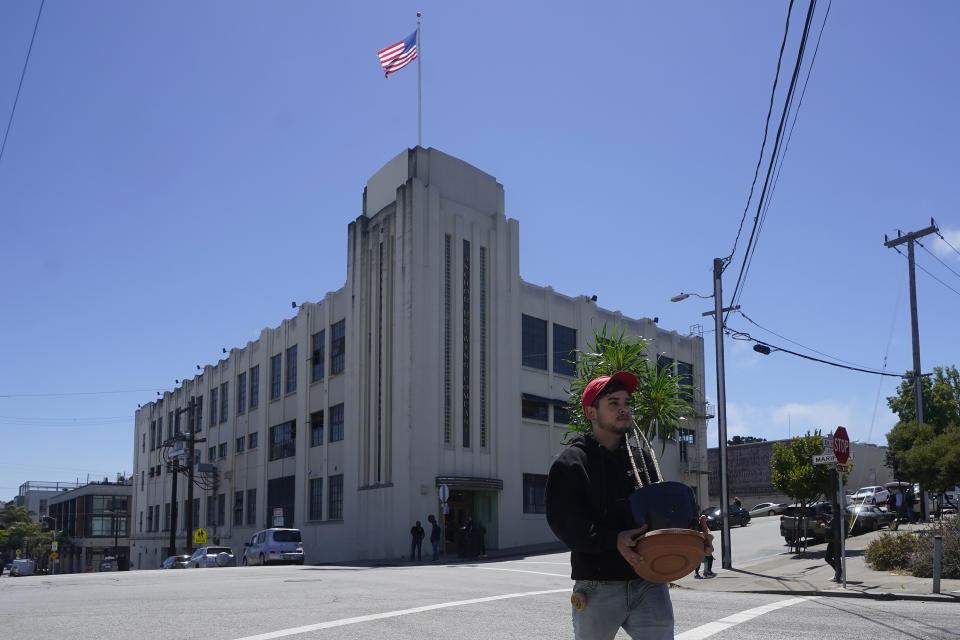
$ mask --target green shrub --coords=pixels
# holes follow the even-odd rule
[[[918,548],[918,538],[911,533],[898,534],[882,533],[880,537],[871,542],[865,552],[866,563],[874,570],[907,570],[911,568],[910,562],[911,556]]]
[[[934,535],[940,535],[942,539],[941,578],[960,578],[960,518],[954,518],[933,523],[919,532],[916,549],[910,554],[910,569],[913,576],[928,578],[933,576]]]

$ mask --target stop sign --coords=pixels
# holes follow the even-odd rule
[[[833,451],[837,462],[844,464],[848,461],[849,455],[849,437],[844,427],[838,425],[833,437]]]

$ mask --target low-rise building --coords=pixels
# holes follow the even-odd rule
[[[72,573],[98,571],[102,560],[115,557],[116,565],[122,570],[129,568],[130,550],[129,538],[130,532],[129,512],[133,486],[130,481],[122,480],[117,482],[90,483],[58,494],[49,500],[49,514],[54,528],[64,531],[67,540],[58,546],[59,564],[55,570],[60,573]]]
[[[446,551],[467,552],[458,534],[469,518],[484,524],[488,549],[557,543],[545,520],[544,491],[547,473],[567,429],[566,402],[577,350],[586,350],[595,329],[618,327],[650,341],[649,356],[663,366],[673,366],[695,387],[694,412],[678,440],[667,444],[660,460],[666,477],[692,485],[701,501],[706,498],[705,410],[702,338],[660,328],[654,318],[631,318],[601,307],[593,294],[569,296],[522,280],[519,271],[519,223],[505,216],[503,187],[491,176],[438,150],[415,148],[399,154],[369,180],[363,195],[363,213],[347,226],[346,284],[318,301],[299,304],[294,315],[245,345],[229,349],[221,360],[136,411],[133,513],[134,564],[156,568],[166,555],[170,528],[176,528],[181,553],[191,544],[185,515],[213,541],[232,546],[238,555],[254,531],[277,524],[301,529],[308,563],[407,556],[412,524],[443,513]],[[179,476],[175,494],[169,460],[183,464],[186,431],[203,440],[195,445],[197,467],[192,505],[189,501],[186,475]],[[573,258],[578,250],[571,245],[557,259]],[[438,499],[441,485],[450,490],[446,505]]]

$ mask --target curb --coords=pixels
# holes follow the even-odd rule
[[[686,586],[674,582],[669,584],[671,589],[679,589],[687,591],[708,591],[712,593],[749,593],[793,596],[872,599],[877,600],[903,600],[960,604],[960,597],[949,594],[917,594],[913,593],[856,591],[836,589],[826,590],[809,589],[805,590],[774,589],[758,588],[747,588],[724,590],[717,590],[699,589]]]

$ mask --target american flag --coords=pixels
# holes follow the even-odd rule
[[[415,31],[405,39],[383,49],[378,52],[380,62],[385,72],[385,77],[389,77],[390,74],[402,68],[417,58],[417,32]]]

